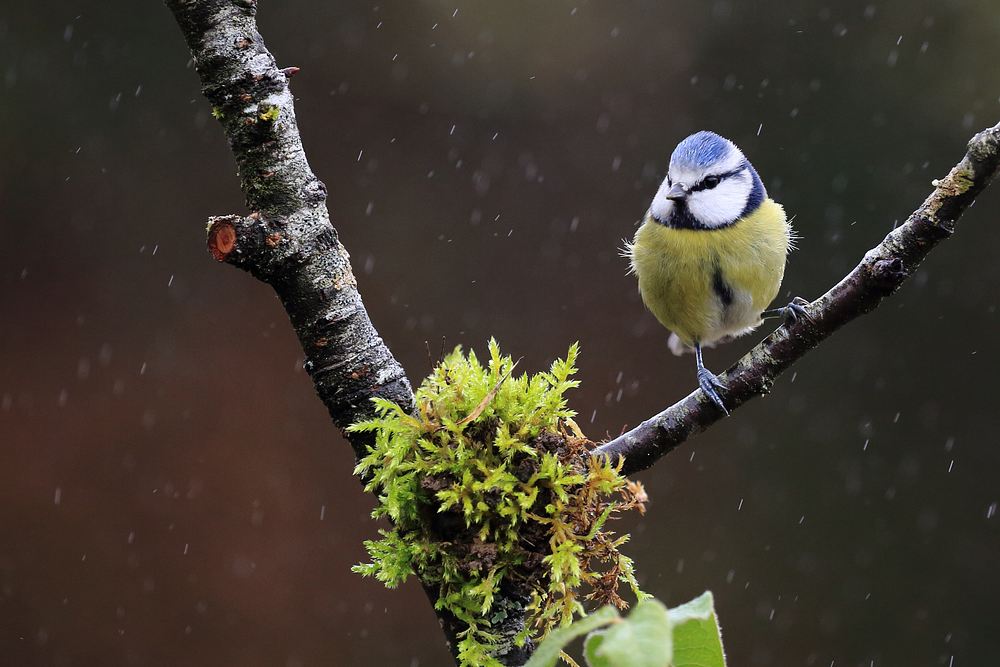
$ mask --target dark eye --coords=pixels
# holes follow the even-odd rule
[[[703,179],[704,187],[708,189],[712,189],[717,186],[720,182],[720,177],[715,175],[711,175],[706,177]]]

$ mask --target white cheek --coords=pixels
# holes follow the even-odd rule
[[[692,193],[687,200],[688,209],[697,220],[707,227],[716,227],[728,224],[736,220],[744,209],[752,188],[752,183],[749,176],[740,175],[726,179],[715,188],[710,190],[704,190]]]
[[[674,203],[665,196],[670,187],[668,184],[668,179],[665,179],[656,194],[650,206],[650,212],[656,219],[662,222],[666,221],[672,212]]]

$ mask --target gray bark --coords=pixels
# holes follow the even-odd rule
[[[412,406],[412,391],[404,371],[376,332],[363,305],[347,253],[331,223],[326,203],[326,188],[310,169],[300,138],[286,71],[280,70],[256,29],[254,3],[243,0],[168,0],[167,5],[173,11],[190,47],[205,95],[222,124],[236,161],[250,216],[226,216],[209,220],[209,245],[215,258],[246,270],[275,289],[290,318],[306,356],[305,366],[335,424],[342,429],[371,413],[371,398],[378,395],[405,407]],[[357,455],[363,455],[368,438],[351,433],[348,438]]]
[[[296,122],[289,80],[298,68],[279,69],[255,25],[256,0],[166,0],[185,37],[212,111],[221,122],[235,158],[249,214],[216,217],[209,219],[208,246],[215,259],[237,266],[273,287],[289,316],[306,356],[305,366],[335,425],[341,429],[373,415],[371,399],[379,396],[412,411],[413,397],[410,381],[373,326],[362,301],[348,255],[331,222],[326,204],[327,190],[309,167]],[[493,606],[507,610],[507,621],[495,629],[500,639],[497,659],[506,666],[526,663],[533,646],[515,647],[512,640],[524,626],[526,600],[515,591],[501,592]],[[448,612],[436,612],[450,650],[454,656],[456,635],[466,627]],[[371,434],[344,433],[358,458],[365,454]],[[432,603],[439,596],[435,586],[424,586]]]

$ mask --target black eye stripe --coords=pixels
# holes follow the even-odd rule
[[[688,192],[695,192],[713,188],[727,178],[738,174],[745,170],[746,166],[741,166],[736,169],[724,173],[708,175],[699,182],[690,188]],[[709,185],[705,182],[713,177],[719,180],[714,185]]]

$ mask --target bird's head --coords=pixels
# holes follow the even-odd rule
[[[687,137],[678,144],[671,157],[667,176],[658,190],[650,207],[650,213],[659,223],[678,228],[710,229],[728,226],[756,209],[768,196],[756,171],[738,147],[730,141],[710,131],[700,131]]]

